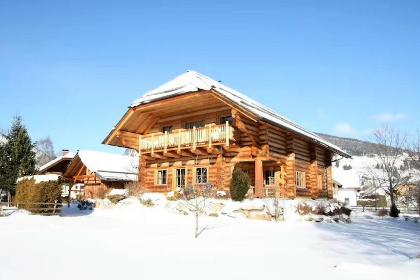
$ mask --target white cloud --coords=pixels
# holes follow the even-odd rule
[[[372,116],[376,121],[381,122],[395,122],[404,119],[407,115],[403,113],[392,114],[390,113],[381,113]]]
[[[355,129],[354,129],[347,123],[337,123],[334,130],[335,134],[340,135],[350,135],[355,134],[357,133]]]

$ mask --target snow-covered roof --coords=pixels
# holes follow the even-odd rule
[[[222,84],[221,83],[195,71],[190,70],[183,74],[155,89],[148,92],[141,97],[132,102],[131,107],[134,107],[154,101],[168,98],[200,90],[214,90],[221,94],[228,99],[261,118],[262,120],[277,126],[282,127],[295,133],[308,138],[316,142],[333,150],[337,153],[346,157],[350,157],[350,155],[335,145],[327,141],[315,134],[303,128],[267,107],[248,97],[241,93]]]
[[[136,181],[138,173],[138,158],[136,157],[127,156],[123,155],[106,153],[102,152],[85,150],[80,150],[77,155],[85,166],[91,171],[96,173],[96,174],[101,180],[114,181]]]
[[[56,158],[53,160],[52,160],[40,167],[38,173],[42,173],[45,170],[51,167],[64,160],[69,160],[74,158],[75,154],[71,152],[66,153],[66,154]]]

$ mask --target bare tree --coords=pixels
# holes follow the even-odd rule
[[[277,222],[280,221],[284,221],[284,207],[285,207],[284,203],[284,199],[280,198],[281,197],[271,196],[273,197],[265,198],[264,200],[264,204],[267,211],[267,215],[268,215]]]
[[[205,209],[208,205],[208,201],[213,195],[212,186],[209,182],[204,185],[189,185],[185,187],[181,194],[180,199],[180,203],[187,209],[195,215],[195,238],[197,238],[199,234],[199,215],[203,213]]]
[[[373,131],[373,140],[375,144],[371,146],[371,152],[375,154],[374,158],[379,168],[369,167],[366,170],[366,174],[374,184],[385,191],[385,193],[389,195],[391,204],[390,212],[390,216],[395,217],[399,217],[399,211],[395,202],[395,191],[396,187],[407,182],[409,178],[409,171],[400,168],[401,165],[406,157],[404,153],[407,143],[407,136],[399,131],[386,126]]]
[[[52,140],[48,136],[47,138],[38,140],[36,143],[35,149],[37,150],[37,154],[36,159],[38,167],[42,166],[52,160],[56,158],[56,156],[54,153],[54,149]]]

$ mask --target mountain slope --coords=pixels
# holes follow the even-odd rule
[[[377,145],[370,142],[360,140],[351,138],[347,138],[330,135],[322,133],[314,133],[321,137],[330,142],[338,146],[349,153],[353,156],[361,156],[365,155],[370,154],[370,152],[372,145]]]

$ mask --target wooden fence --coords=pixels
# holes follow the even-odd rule
[[[43,215],[59,215],[63,204],[56,201],[55,203],[47,203],[25,202],[4,202],[0,203],[1,208],[6,207],[8,208],[3,210],[4,213],[0,213],[0,215],[7,215],[6,212],[11,212],[16,211],[20,209],[23,209],[28,211],[32,214]]]

